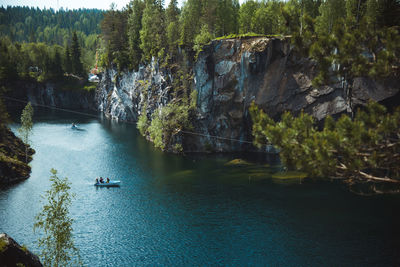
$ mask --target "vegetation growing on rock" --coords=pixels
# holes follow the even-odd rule
[[[20,138],[16,137],[12,131],[7,127],[8,117],[4,104],[0,98],[0,168],[0,184],[11,184],[28,178],[31,170],[30,166],[27,164],[32,160],[32,156],[35,151],[27,145],[24,144]]]

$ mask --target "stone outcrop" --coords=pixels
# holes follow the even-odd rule
[[[183,133],[180,138],[185,151],[221,151],[225,152],[255,150],[251,143],[251,120],[248,110],[249,106],[253,101],[276,120],[285,111],[297,113],[302,110],[313,115],[318,120],[322,120],[328,115],[335,115],[345,112],[350,112],[357,105],[363,104],[370,99],[380,101],[399,94],[398,79],[388,79],[383,82],[374,81],[369,78],[359,77],[354,80],[352,95],[350,98],[344,88],[345,82],[332,76],[333,84],[317,88],[313,87],[312,80],[317,74],[317,65],[309,59],[298,57],[287,39],[256,37],[257,38],[215,40],[205,46],[192,67],[194,79],[192,90],[198,90],[197,110],[192,120],[194,134]],[[140,67],[139,71],[119,74],[109,69],[102,77],[97,95],[99,109],[111,118],[130,121],[136,121],[146,102],[148,119],[158,107],[166,105],[173,98],[170,94],[173,82],[171,70],[160,68],[154,60],[150,65]]]
[[[32,267],[39,267],[43,266],[40,261],[38,257],[25,248],[20,246],[19,244],[5,233],[0,233],[0,266],[9,267],[21,266]]]
[[[24,101],[30,101],[34,105],[40,105],[70,109],[84,109],[97,110],[97,107],[95,103],[95,91],[88,91],[81,89],[62,89],[62,83],[57,83],[59,84],[49,82],[45,83],[40,83],[33,81],[16,81],[9,85],[11,89],[7,94],[7,96]],[[23,106],[27,103],[21,103],[13,101],[7,101],[7,106],[12,105]]]
[[[28,150],[28,162],[26,164],[25,145],[20,138],[16,137],[12,131],[8,127],[0,125],[0,185],[7,185],[19,182],[28,178],[30,174],[31,170],[30,166],[27,164],[32,160],[32,156],[35,151],[29,147]]]
[[[138,117],[141,113],[144,105],[147,104],[147,111],[150,116],[159,106],[164,106],[173,99],[170,93],[171,87],[171,78],[169,70],[160,70],[158,63],[154,61],[146,66],[141,66],[137,72],[133,71],[118,75],[115,70],[111,69],[104,72],[96,94],[96,101],[98,104],[98,109],[108,117],[113,119],[127,121],[137,121]]]

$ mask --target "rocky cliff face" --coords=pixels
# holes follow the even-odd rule
[[[118,75],[116,71],[112,69],[105,71],[102,76],[96,95],[96,101],[98,104],[98,109],[103,112],[106,116],[116,120],[131,121],[137,121],[138,117],[141,113],[144,105],[147,104],[147,112],[150,116],[159,106],[164,106],[172,100],[170,93],[171,88],[171,78],[169,70],[160,70],[158,63],[153,61],[150,65],[145,66],[141,66],[137,72],[134,71]]]
[[[76,90],[78,89],[65,90],[59,89],[60,85],[55,84],[50,82],[46,83],[42,83],[22,81],[17,81],[8,86],[12,89],[6,95],[24,101],[30,101],[34,105],[41,105],[71,109],[86,109],[97,110],[97,107],[95,103],[95,91]],[[7,105],[21,105],[21,103],[9,101],[8,100]]]
[[[257,37],[259,38],[216,40],[205,46],[192,67],[194,75],[194,89],[198,91],[196,115],[192,118],[193,130],[196,134],[183,133],[181,138],[185,151],[239,151],[255,149],[248,141],[252,141],[251,130],[251,121],[248,108],[253,101],[262,108],[271,116],[277,118],[285,111],[298,112],[304,110],[320,120],[328,116],[350,111],[354,105],[365,103],[369,99],[380,101],[398,94],[398,80],[392,79],[380,83],[367,78],[359,77],[354,80],[352,97],[348,97],[343,87],[343,81],[337,79],[334,84],[318,88],[313,87],[311,82],[317,73],[316,64],[309,59],[297,57],[288,40],[275,38]],[[171,93],[172,77],[169,70],[161,70],[156,62],[146,66],[142,66],[138,72],[126,73],[119,76],[112,70],[108,70],[102,78],[97,95],[98,107],[107,115],[112,118],[130,121],[136,121],[146,102],[148,118],[159,106],[165,106],[172,98]]]

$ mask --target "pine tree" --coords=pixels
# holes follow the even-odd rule
[[[325,119],[324,129],[318,132],[314,118],[302,112],[297,118],[287,112],[282,115],[281,121],[275,122],[253,103],[250,108],[251,115],[253,122],[253,134],[255,138],[254,143],[259,146],[269,142],[280,149],[280,158],[289,169],[295,169],[305,172],[311,177],[330,178],[340,178],[349,183],[362,183],[366,182],[377,183],[388,183],[400,186],[400,108],[397,108],[393,114],[388,114],[385,107],[373,102],[369,102],[365,110],[358,110],[353,121],[347,114],[335,121],[329,116]]]
[[[65,49],[64,64],[64,68],[65,72],[70,73],[72,73],[72,64],[70,50],[68,44]]]
[[[79,75],[83,75],[83,66],[81,60],[81,50],[76,32],[74,32],[72,38],[71,52],[72,72],[75,74]]]
[[[184,3],[179,23],[180,23],[181,27],[180,38],[180,43],[188,47],[193,47],[194,39],[196,35],[200,32],[201,24],[202,6],[200,0],[189,0]]]
[[[164,47],[165,42],[164,21],[164,13],[158,1],[150,0],[146,0],[146,6],[143,12],[142,23],[142,28],[140,31],[140,36],[141,42],[140,47],[143,52],[143,60],[149,63],[152,57],[160,57],[159,52],[161,52]]]
[[[253,31],[252,26],[252,19],[255,13],[259,6],[259,3],[253,0],[252,0],[244,2],[240,7],[239,12],[239,31],[241,34],[245,34]]]
[[[178,24],[179,16],[179,9],[177,5],[177,0],[171,0],[166,11],[166,35],[168,46],[168,50],[172,58],[174,58],[177,54],[177,48],[179,41],[179,22]]]
[[[128,19],[128,31],[129,45],[131,62],[133,69],[137,70],[140,62],[142,58],[142,51],[140,47],[141,40],[140,39],[140,31],[142,27],[142,23],[143,11],[145,7],[145,2],[142,0],[132,0],[131,13]]]

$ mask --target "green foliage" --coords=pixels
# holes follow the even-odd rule
[[[209,31],[208,27],[207,25],[203,25],[201,29],[199,34],[195,36],[193,49],[196,53],[197,56],[202,50],[203,45],[207,44],[208,43],[212,40],[213,37]]]
[[[23,110],[21,116],[21,126],[18,130],[21,136],[22,140],[25,144],[25,163],[29,162],[28,161],[28,147],[30,142],[29,138],[33,127],[33,119],[32,121],[33,113],[33,108],[30,102],[28,102],[28,103]]]
[[[131,62],[133,69],[137,70],[141,61],[142,57],[142,51],[140,47],[141,40],[140,37],[140,31],[142,27],[142,23],[143,11],[145,7],[145,2],[142,0],[134,0],[131,4],[131,9],[130,7],[131,12],[128,18],[128,29],[129,46]]]
[[[195,110],[195,109],[197,106],[198,91],[196,90],[192,90],[192,92],[190,94],[190,109]]]
[[[9,122],[10,118],[5,105],[2,98],[0,93],[0,127],[1,127],[5,124]]]
[[[103,55],[102,66],[109,67],[112,63],[117,65],[119,72],[129,66],[129,54],[128,35],[127,31],[128,19],[128,11],[126,10],[119,11],[119,10],[112,9],[104,14],[104,18],[101,24],[103,42],[102,45],[103,46],[101,52],[107,55]]]
[[[33,126],[33,119],[32,121],[33,113],[33,108],[30,102],[28,102],[28,103],[23,110],[21,116],[21,126],[18,130],[24,143],[27,145],[29,144],[29,139]]]
[[[83,66],[81,60],[81,49],[79,44],[78,39],[76,32],[74,32],[72,38],[71,53],[72,73],[79,75],[82,75],[83,73]]]
[[[54,44],[63,45],[68,42],[73,31],[79,32],[79,35],[83,35],[88,36],[93,33],[100,34],[100,29],[99,24],[103,17],[104,11],[96,9],[65,10],[61,8],[57,11],[53,9],[43,9],[9,5],[6,7],[0,7],[0,24],[4,26],[0,28],[0,36],[9,36],[13,42],[41,42],[53,45]]]
[[[243,34],[253,31],[252,24],[252,17],[253,19],[255,13],[259,7],[260,6],[258,2],[252,0],[244,2],[240,7],[239,12],[239,31],[242,35]]]
[[[319,9],[320,14],[317,18],[316,25],[316,31],[320,34],[328,34],[332,33],[333,28],[336,23],[341,19],[345,18],[346,14],[346,0],[327,0],[322,3]]]
[[[259,34],[252,32],[247,32],[249,33],[239,34],[232,34],[215,38],[215,40],[233,39],[251,38],[252,37],[275,37],[279,35],[267,35]]]
[[[147,116],[147,105],[144,105],[139,116],[137,124],[137,128],[141,134],[141,135],[145,136],[147,134],[148,130],[149,124]]]
[[[61,9],[57,11],[50,9],[40,9],[24,7],[13,7],[9,6],[6,8],[0,8],[0,39],[9,39],[12,44],[23,47],[28,43],[35,44],[41,43],[48,47],[47,50],[54,46],[63,47],[68,47],[71,43],[73,32],[76,32],[81,50],[81,59],[85,70],[89,69],[94,65],[95,59],[95,51],[98,45],[98,35],[100,32],[99,22],[103,19],[103,11],[93,9],[65,10]],[[43,73],[44,67],[37,64],[40,60],[44,62],[49,59],[49,64],[55,57],[54,51],[48,54],[48,58],[39,56],[38,60],[29,61],[28,53],[17,48],[18,53],[10,53],[14,58],[13,62],[18,64],[17,70],[10,69],[10,75],[13,71],[17,74],[28,74],[28,67],[38,67]],[[57,51],[60,55],[63,64],[56,63],[48,68],[50,71],[50,78],[56,78],[59,76],[52,74],[61,68],[66,72],[71,73],[72,69],[64,51]],[[42,75],[42,80],[50,79],[46,75]],[[53,66],[59,67],[54,71]],[[15,78],[8,75],[11,79]]]
[[[158,57],[158,53],[162,50],[164,43],[165,45],[164,16],[163,10],[158,7],[155,1],[148,0],[145,2],[146,6],[143,12],[142,23],[142,27],[140,31],[140,38],[141,40],[140,47],[143,52],[142,59],[146,62],[150,62],[152,56]]]
[[[69,214],[69,208],[71,205],[74,195],[70,193],[70,184],[67,178],[62,179],[57,176],[57,170],[51,169],[52,174],[50,180],[52,182],[50,190],[46,191],[45,197],[47,201],[42,210],[36,217],[36,221],[34,225],[34,230],[40,229],[44,231],[44,236],[39,239],[39,246],[42,250],[41,257],[45,266],[60,266],[81,265],[79,251],[75,246],[73,240],[73,227],[72,229],[73,220]]]
[[[189,120],[189,106],[183,103],[169,103],[167,106],[161,107],[153,113],[152,119],[148,130],[151,140],[153,141],[155,146],[163,150],[169,146],[171,142],[171,138],[178,133],[183,129],[192,127]]]
[[[0,239],[0,253],[2,253],[5,249],[7,247],[7,243],[6,240],[2,239]]]
[[[358,181],[367,181],[396,183],[400,181],[400,131],[400,111],[399,107],[392,115],[387,113],[385,107],[371,101],[364,110],[359,110],[354,120],[344,114],[338,121],[334,121],[331,117],[327,117],[322,131],[317,131],[313,117],[302,112],[296,119],[289,113],[283,114],[280,122],[275,122],[253,103],[250,109],[253,122],[253,133],[256,145],[260,146],[269,142],[279,149],[282,162],[290,169],[294,169],[304,172],[313,177],[340,177],[351,182]]]

